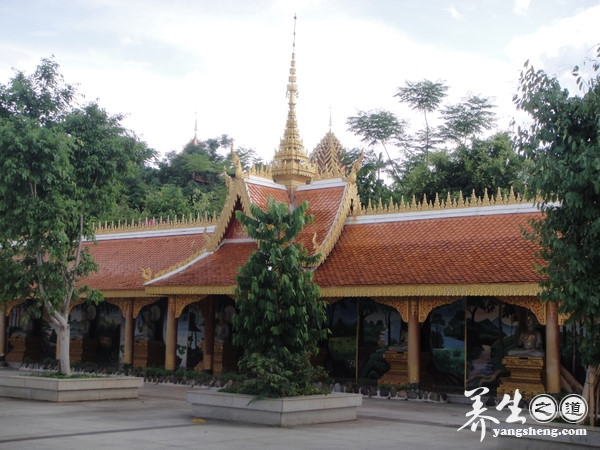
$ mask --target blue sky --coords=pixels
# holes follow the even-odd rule
[[[239,146],[253,148],[266,160],[270,160],[282,137],[287,109],[285,93],[292,46],[293,16],[298,13],[296,48],[299,87],[298,114],[299,127],[307,152],[312,150],[329,129],[330,109],[335,133],[347,148],[361,145],[357,138],[346,131],[345,120],[359,110],[388,109],[408,120],[415,129],[421,127],[421,117],[398,103],[393,96],[406,80],[444,81],[450,88],[447,103],[455,103],[471,93],[490,98],[497,107],[500,128],[505,129],[515,113],[512,103],[520,70],[526,59],[572,86],[569,74],[572,66],[593,55],[600,38],[596,31],[600,18],[600,1],[579,0],[420,0],[231,0],[210,1],[167,0],[3,0],[0,4],[0,83],[8,83],[13,67],[30,73],[41,59],[53,54],[68,82],[79,84],[79,91],[90,100],[97,99],[109,112],[127,114],[126,125],[160,153],[179,149],[192,138],[196,112],[200,139],[229,134]]]

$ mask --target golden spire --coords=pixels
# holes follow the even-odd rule
[[[296,101],[297,93],[295,59],[296,15],[294,19],[293,47],[289,78],[287,87],[288,105],[288,112],[284,137],[280,141],[279,149],[275,154],[272,169],[273,177],[274,181],[286,185],[290,191],[294,191],[297,186],[304,185],[314,177],[316,173],[316,169],[310,162],[300,137],[296,117]]]

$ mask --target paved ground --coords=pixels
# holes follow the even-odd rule
[[[185,401],[188,386],[146,384],[140,391],[139,398],[133,400],[99,401],[60,404],[16,399],[0,398],[0,449],[99,449],[103,448],[136,449],[198,448],[207,449],[346,449],[450,449],[529,448],[523,440],[517,440],[517,445],[494,438],[488,428],[484,441],[480,442],[480,428],[475,433],[468,428],[457,431],[468,419],[466,414],[473,410],[469,405],[427,403],[365,398],[356,421],[289,428],[277,428],[207,420],[192,417],[190,405]],[[497,412],[493,408],[485,412],[504,421],[509,412]],[[6,369],[0,369],[0,377]]]

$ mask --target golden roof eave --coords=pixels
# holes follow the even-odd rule
[[[356,285],[321,287],[321,295],[324,297],[405,297],[456,296],[460,297],[469,296],[536,296],[542,291],[537,283],[505,283],[503,284],[488,284],[424,285],[368,285],[362,286]]]

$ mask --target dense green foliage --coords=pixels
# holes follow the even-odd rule
[[[364,154],[363,168],[358,172],[357,183],[362,205],[395,202],[427,199],[431,202],[438,194],[444,201],[449,193],[455,201],[462,194],[463,198],[474,193],[479,197],[496,194],[499,187],[505,195],[513,188],[515,193],[523,195],[529,163],[525,157],[516,153],[510,135],[504,131],[497,132],[487,137],[482,137],[482,133],[495,129],[494,107],[487,98],[471,95],[458,104],[450,105],[442,104],[448,88],[444,83],[425,80],[418,82],[407,81],[404,87],[399,87],[395,97],[415,111],[423,112],[424,127],[410,135],[407,120],[399,119],[390,111],[361,112],[347,120],[348,129],[358,135],[369,147]],[[360,151],[355,149],[346,153],[348,165],[358,158]],[[441,123],[437,126],[431,126],[429,117],[434,114]],[[379,145],[383,146],[387,158],[374,150]],[[393,147],[396,157],[391,157]]]
[[[160,158],[154,153],[154,161],[138,165],[132,173],[123,176],[121,180],[124,188],[110,211],[100,218],[101,221],[113,221],[144,218],[167,218],[197,216],[219,214],[228,193],[223,175],[225,169],[230,176],[234,174],[230,153],[232,141],[226,134],[218,138],[195,142],[190,141],[178,152],[172,151]],[[236,152],[244,168],[260,162],[253,150],[238,148]]]
[[[584,363],[594,365],[600,364],[600,238],[600,86],[598,74],[587,84],[580,78],[580,86],[585,89],[581,96],[570,96],[568,91],[562,88],[557,79],[526,65],[520,80],[520,91],[514,100],[520,109],[530,114],[533,122],[529,128],[519,130],[519,149],[534,162],[530,183],[534,193],[540,196],[539,206],[545,218],[534,222],[534,231],[531,236],[541,245],[541,256],[546,263],[539,269],[547,277],[542,283],[544,300],[559,302],[561,312],[571,314],[571,321],[584,325],[584,336],[579,345]]]
[[[304,226],[312,221],[314,217],[305,215],[308,207],[306,201],[290,212],[287,204],[276,202],[270,198],[265,212],[253,204],[250,216],[238,211],[236,217],[254,240],[258,243],[259,249],[251,254],[246,264],[240,268],[237,278],[236,299],[238,312],[234,319],[233,343],[245,351],[239,365],[241,371],[248,374],[250,379],[237,391],[264,397],[277,397],[309,394],[315,392],[311,384],[315,379],[315,372],[310,363],[311,355],[316,355],[319,341],[326,337],[325,320],[325,304],[320,298],[319,287],[312,281],[313,275],[308,266],[318,260],[319,255],[309,256],[306,249],[293,241]]]
[[[33,298],[34,309],[30,312],[39,314],[43,307],[47,319],[61,341],[61,373],[70,373],[68,313],[70,302],[87,290],[77,282],[97,268],[83,241],[95,239],[91,220],[111,208],[119,189],[119,174],[127,173],[133,163],[141,164],[147,153],[144,145],[120,125],[121,116],[111,116],[94,103],[77,107],[75,89],[63,81],[56,62],[45,59],[30,77],[18,71],[8,85],[0,85],[0,236],[1,251],[0,284],[5,286],[2,300]],[[98,301],[100,293],[87,291],[89,301]]]

